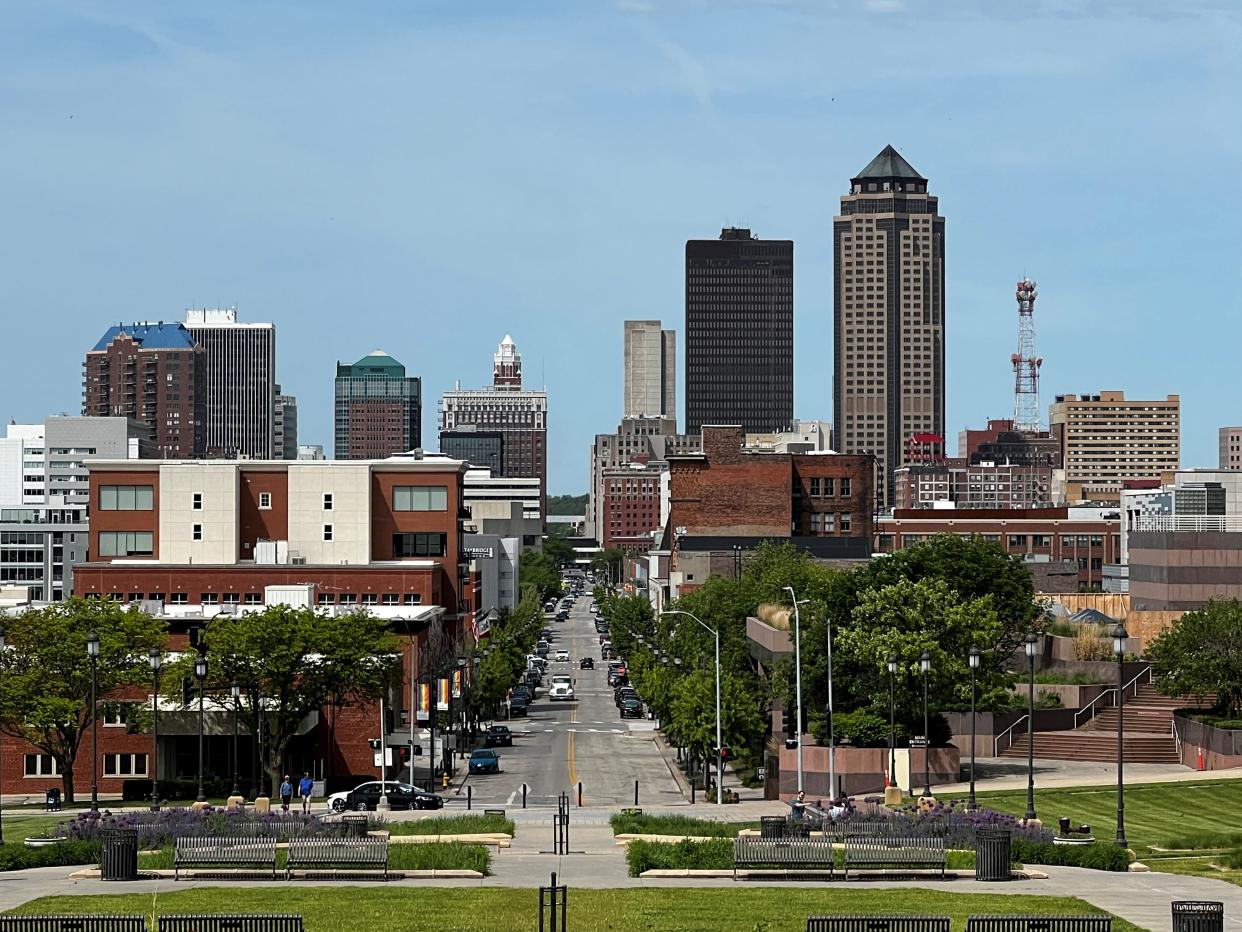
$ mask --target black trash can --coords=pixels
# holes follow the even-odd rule
[[[1172,932],[1224,932],[1224,903],[1219,901],[1173,901],[1171,905],[1172,911]]]
[[[108,829],[100,832],[102,846],[101,855],[101,879],[107,881],[123,881],[136,880],[138,876],[137,856],[138,852],[138,829]]]
[[[988,882],[1007,881],[1011,879],[1012,831],[1006,828],[982,827],[975,830],[976,871],[975,880]]]
[[[781,838],[785,837],[788,820],[782,816],[760,816],[760,834],[762,838]]]

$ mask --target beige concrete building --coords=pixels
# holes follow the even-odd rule
[[[646,320],[626,320],[624,326],[624,418],[660,416],[676,420],[676,374],[676,331],[662,329],[660,321]]]
[[[1218,465],[1220,469],[1242,469],[1242,426],[1235,427],[1220,427],[1219,432],[1219,461]]]
[[[1103,391],[1094,395],[1057,395],[1049,411],[1050,432],[1059,440],[1068,501],[1119,502],[1122,485],[1127,480],[1159,480],[1164,474],[1175,472],[1180,466],[1180,400],[1178,395],[1169,395],[1163,400],[1127,400],[1122,391]]]
[[[841,212],[834,220],[834,449],[843,454],[874,454],[879,477],[876,494],[883,506],[893,501],[893,471],[902,464],[907,441],[912,435],[933,434],[943,438],[945,430],[945,290],[944,274],[945,220],[938,212],[938,199],[928,194],[928,182],[894,148],[888,146],[852,180],[850,193],[841,198]]]

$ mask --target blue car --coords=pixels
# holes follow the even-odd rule
[[[468,761],[468,772],[471,774],[500,773],[500,758],[493,749],[481,748],[473,751]]]

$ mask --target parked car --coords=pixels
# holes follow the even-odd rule
[[[637,692],[632,686],[626,685],[619,685],[614,692],[614,703],[619,709],[624,700],[631,697],[637,698]]]
[[[628,717],[639,718],[643,718],[643,703],[635,696],[630,696],[623,700],[620,706],[620,717],[623,719]]]
[[[569,616],[569,612],[565,610],[561,610],[555,615],[555,620],[559,622],[564,622],[568,620]]]
[[[509,728],[505,725],[493,724],[488,727],[485,733],[485,743],[487,747],[504,746],[512,746],[513,743],[512,734]]]
[[[608,685],[615,689],[620,686],[628,684],[628,675],[624,668],[610,672],[607,679]]]
[[[554,655],[554,661],[559,662],[568,662],[570,659],[570,654],[568,650],[564,649],[558,649]]]
[[[480,748],[472,751],[468,764],[468,774],[500,773],[500,759],[494,750],[487,748]]]
[[[542,658],[546,659],[547,656],[550,650],[550,646],[547,640],[539,640],[536,645],[536,653]]]
[[[594,659],[591,657],[583,657],[580,661],[580,669],[594,669]]]
[[[598,603],[592,602],[589,607],[589,611],[594,614],[598,612],[599,608]]]
[[[383,784],[391,809],[438,809],[443,807],[444,800],[413,785],[389,781]],[[336,812],[347,811],[373,811],[377,809],[381,791],[381,783],[377,781],[369,781],[345,793],[334,794],[328,798],[329,807]]]
[[[511,698],[514,699],[521,698],[529,704],[533,699],[533,691],[528,685],[520,685],[512,689]]]
[[[509,713],[510,717],[528,716],[528,703],[525,698],[519,696],[515,696],[510,699],[509,708]]]

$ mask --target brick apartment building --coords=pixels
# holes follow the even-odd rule
[[[876,551],[889,554],[941,534],[977,535],[997,543],[1009,553],[1034,562],[1070,561],[1078,567],[1079,588],[1094,590],[1101,589],[1104,565],[1119,563],[1121,525],[1119,512],[1115,509],[1051,507],[1036,509],[988,509],[984,508],[900,509],[879,518],[876,524]]]
[[[652,545],[652,534],[660,528],[662,477],[665,470],[664,464],[632,463],[602,469],[603,497],[597,537],[603,549],[617,548],[629,553],[645,552]]]
[[[115,461],[90,463],[90,559],[74,575],[75,594],[136,603],[166,619],[171,651],[186,650],[217,615],[260,610],[267,604],[312,604],[324,611],[346,613],[362,608],[386,620],[404,644],[401,685],[391,690],[392,744],[403,744],[408,733],[412,685],[419,675],[417,653],[438,632],[452,641],[472,636],[478,584],[463,553],[462,498],[465,464],[450,459],[379,461]],[[325,708],[290,750],[289,767],[318,775],[376,774],[368,741],[380,731],[377,707]],[[134,734],[120,721],[100,724],[101,793],[119,793],[124,779],[149,777],[150,734]],[[190,777],[196,769],[196,716],[166,697],[161,699],[159,778]],[[4,737],[4,794],[38,794],[60,778],[34,749]],[[208,698],[207,774],[226,776],[232,718],[225,698]],[[88,736],[77,763],[77,788],[88,786],[92,750]],[[254,748],[244,719],[241,772],[247,775]],[[150,705],[150,692],[140,688],[116,699]]]

